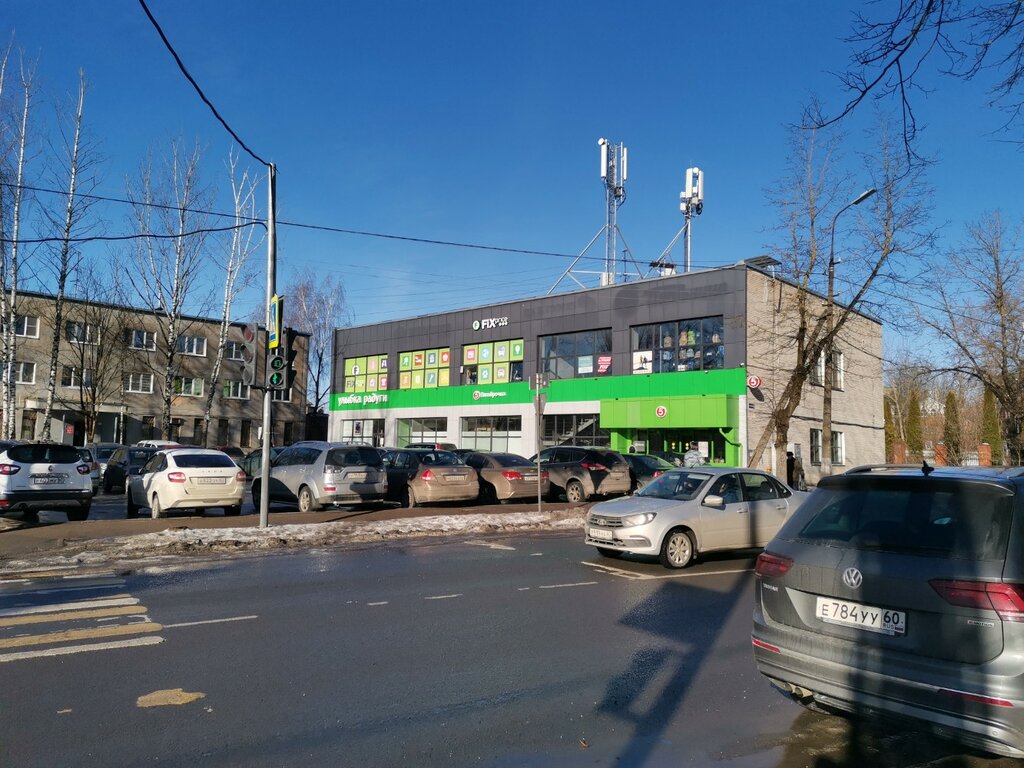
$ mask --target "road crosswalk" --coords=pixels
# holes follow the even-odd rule
[[[0,582],[0,663],[86,652],[153,645],[163,642],[162,625],[150,619],[147,608],[136,597],[125,591],[126,580],[114,574],[91,574],[59,578],[29,579]]]

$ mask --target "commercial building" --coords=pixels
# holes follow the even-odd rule
[[[765,269],[741,262],[734,266],[649,279],[390,322],[335,330],[329,438],[395,446],[434,440],[487,450],[509,450],[531,457],[540,447],[565,444],[609,447],[618,451],[682,450],[693,440],[712,464],[747,465],[768,424],[770,411],[789,379],[795,357],[795,308],[801,290]],[[884,460],[882,380],[882,327],[875,319],[854,312],[836,339],[832,387],[833,463],[839,467]],[[821,460],[823,363],[814,371],[791,423],[788,447],[801,457],[809,481],[814,482]],[[537,418],[536,374],[542,377],[543,411]],[[759,464],[774,470],[771,450]],[[810,304],[824,312],[824,301],[814,295]]]
[[[161,426],[167,354],[166,318],[148,311],[115,304],[65,299],[60,331],[54,328],[55,298],[46,294],[22,292],[18,295],[13,376],[15,391],[15,437],[34,440],[42,434],[52,345],[57,332],[59,349],[50,429],[51,439],[81,445],[91,441],[134,443],[142,439],[167,439],[193,444],[241,447],[246,450],[258,447],[262,415],[262,390],[242,383],[242,324],[232,323],[223,350],[219,349],[220,320],[190,316],[180,317],[170,386],[172,393],[170,434],[162,434]],[[298,334],[295,386],[274,393],[273,439],[276,445],[303,439],[307,407],[308,334]],[[211,383],[218,352],[221,357],[220,374],[215,385]],[[264,383],[263,360],[259,361],[256,383]],[[265,330],[259,330],[258,348],[265,348]],[[204,416],[211,392],[209,431]]]

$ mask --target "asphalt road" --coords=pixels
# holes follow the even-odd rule
[[[967,755],[955,746],[896,727],[880,730],[805,711],[774,694],[753,668],[749,637],[753,580],[751,554],[711,559],[683,572],[668,572],[652,561],[603,560],[573,534],[418,542],[239,559],[157,570],[0,584],[0,685],[4,702],[0,728],[0,766],[96,765],[101,766],[680,766],[1000,766],[1018,763]]]

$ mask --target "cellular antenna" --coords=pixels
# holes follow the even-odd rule
[[[680,194],[680,209],[683,213],[685,218],[685,256],[684,271],[688,273],[691,269],[691,240],[692,216],[702,214],[704,194],[703,190],[704,178],[703,171],[696,167],[686,169],[684,180],[684,189]]]

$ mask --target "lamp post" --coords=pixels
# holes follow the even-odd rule
[[[835,305],[834,280],[835,274],[835,231],[839,216],[847,210],[863,202],[876,193],[876,188],[872,187],[862,193],[855,199],[837,211],[833,218],[830,230],[831,239],[827,283],[826,332],[824,350],[823,401],[821,450],[820,463],[822,476],[832,475],[832,394],[835,372],[835,351],[834,347]]]

